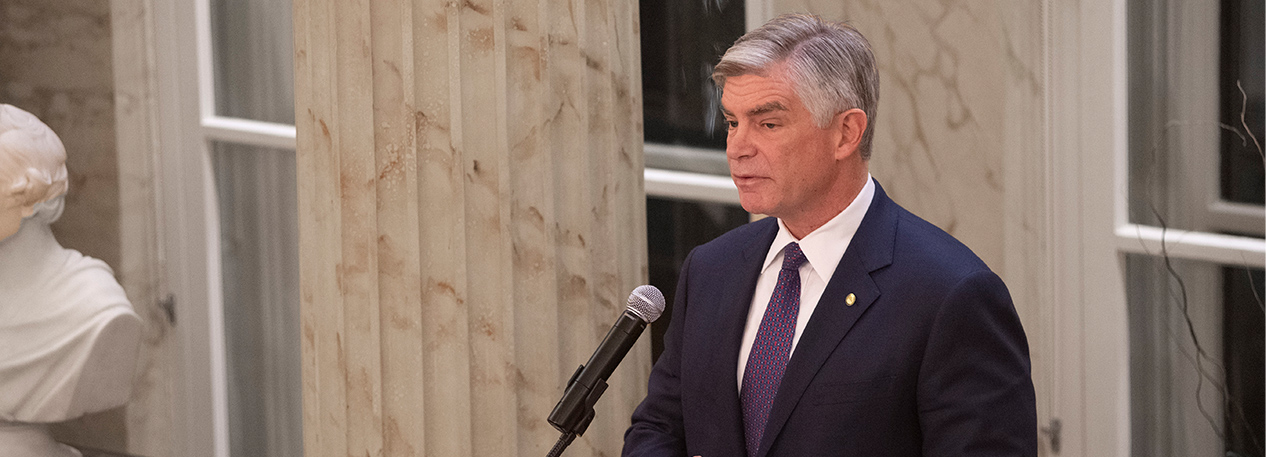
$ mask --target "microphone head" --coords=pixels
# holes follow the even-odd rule
[[[665,308],[665,300],[661,291],[652,285],[643,285],[637,287],[629,296],[627,310],[631,312],[644,321],[648,323],[655,321],[660,317]]]

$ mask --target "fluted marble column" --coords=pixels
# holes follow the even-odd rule
[[[296,117],[298,137],[305,453],[310,456],[337,455],[533,456],[546,454],[559,435],[545,420],[577,365],[584,362],[623,308],[626,295],[646,277],[640,78],[636,2],[617,0],[295,0]],[[645,392],[650,346],[643,341],[616,371],[591,428],[569,448],[568,455],[616,455],[631,411]]]

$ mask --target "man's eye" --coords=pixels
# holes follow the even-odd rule
[[[727,129],[733,130],[733,129],[737,128],[737,121],[727,120],[726,123]]]
[[[777,127],[777,124],[771,123],[765,123],[761,125],[767,129],[771,129],[771,130]]]

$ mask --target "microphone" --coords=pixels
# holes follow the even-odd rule
[[[569,380],[565,393],[549,416],[548,422],[564,434],[564,438],[573,438],[584,433],[594,417],[594,405],[607,387],[606,380],[630,349],[647,325],[660,317],[665,307],[665,300],[660,290],[650,285],[641,285],[630,294],[627,307],[586,364],[580,366]],[[561,438],[559,444],[566,446]]]

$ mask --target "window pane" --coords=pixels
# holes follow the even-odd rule
[[[213,158],[220,217],[224,323],[227,358],[230,444],[231,456],[302,456],[302,390],[299,317],[296,178],[294,152],[218,143],[213,145]]]
[[[1156,182],[1164,175],[1164,162],[1160,160],[1165,113],[1165,97],[1164,73],[1161,68],[1165,60],[1164,46],[1158,40],[1164,33],[1166,24],[1163,2],[1154,3],[1143,0],[1130,0],[1127,4],[1127,37],[1129,53],[1127,58],[1129,103],[1128,111],[1130,222],[1154,225],[1158,224],[1151,210],[1156,200],[1155,192],[1166,187]]]
[[[711,72],[721,55],[744,31],[744,2],[740,0],[705,0],[699,1],[643,0],[640,4],[641,39],[645,140],[649,142],[725,149],[725,129],[719,113],[719,94],[711,82]]]
[[[284,124],[294,124],[292,4],[287,0],[211,0],[213,61],[216,113],[222,116],[237,117]]]
[[[671,319],[671,309],[682,262],[693,248],[750,221],[749,214],[739,206],[654,198],[647,198],[649,282],[664,293],[668,306],[661,318],[652,323],[652,354],[656,360],[663,349],[662,339]]]
[[[1263,272],[1194,261],[1174,260],[1167,264],[1162,257],[1130,254],[1127,259],[1127,283],[1129,324],[1132,455],[1153,457],[1209,455],[1228,456],[1262,456],[1263,363],[1263,325],[1266,320],[1262,309]]]
[[[1263,270],[1223,267],[1222,272],[1224,291],[1223,347],[1229,398],[1235,399],[1244,410],[1228,414],[1227,422],[1238,426],[1227,427],[1227,449],[1239,456],[1263,456],[1262,446],[1266,441],[1263,424],[1266,419],[1266,385],[1263,378],[1266,367],[1266,351],[1263,321],[1262,294],[1265,281]],[[1241,426],[1246,424],[1256,424],[1252,427]]]
[[[1127,0],[1129,105],[1128,110],[1130,222],[1188,230],[1235,233],[1262,237],[1265,210],[1220,205],[1223,200],[1262,206],[1263,158],[1248,133],[1263,140],[1263,17],[1261,0]],[[1243,86],[1248,98],[1244,114],[1246,123],[1240,120],[1243,99],[1236,82]]]
[[[1221,53],[1221,72],[1220,91],[1222,98],[1221,115],[1222,123],[1243,129],[1245,123],[1259,143],[1263,141],[1266,119],[1263,115],[1264,92],[1266,88],[1266,49],[1263,31],[1266,18],[1263,0],[1222,0]],[[1266,176],[1263,172],[1263,158],[1251,139],[1224,130],[1221,159],[1221,197],[1234,202],[1263,204],[1263,188]],[[1241,94],[1237,82],[1246,93]]]

